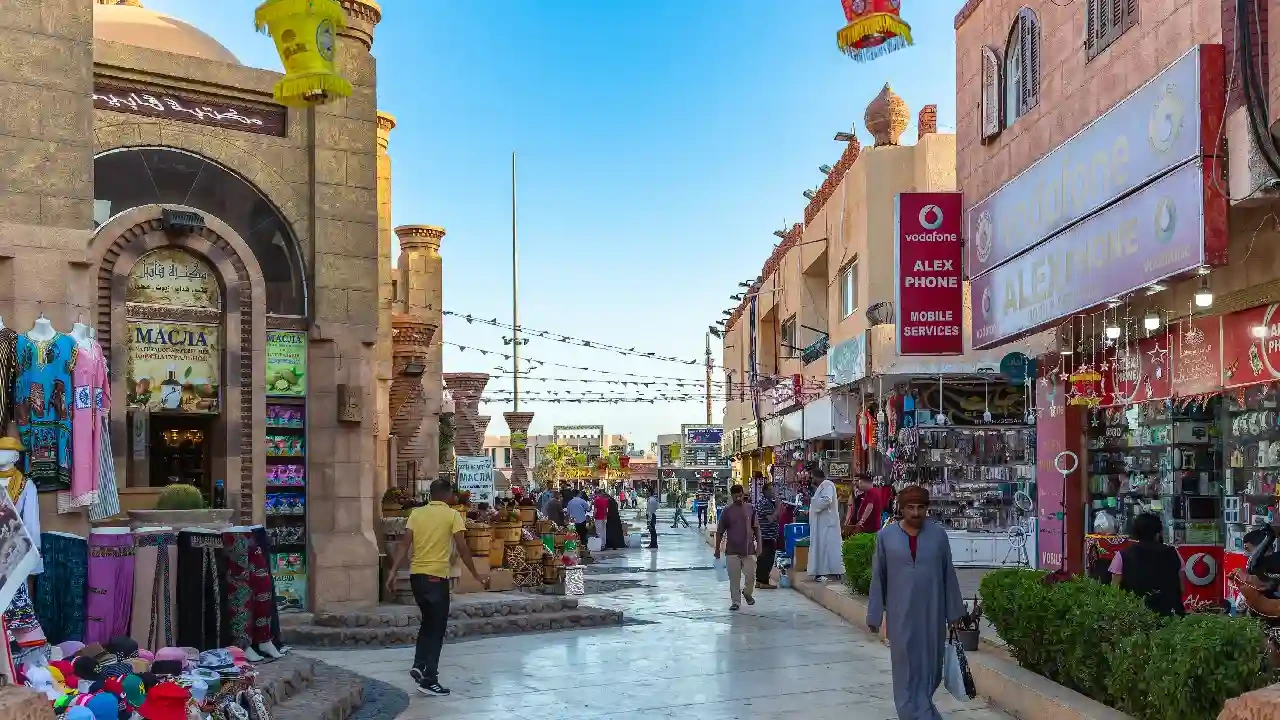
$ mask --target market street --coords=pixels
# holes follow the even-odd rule
[[[758,591],[756,605],[733,614],[728,610],[727,585],[716,581],[710,548],[692,529],[671,530],[665,511],[657,551],[631,550],[608,553],[589,572],[583,605],[624,609],[628,623],[622,627],[501,637],[445,645],[441,663],[441,682],[453,690],[449,699],[418,696],[408,672],[412,648],[307,653],[410,692],[411,703],[399,720],[451,718],[487,719],[596,718],[622,719],[696,717],[702,720],[773,717],[800,712],[813,719],[887,720],[895,717],[887,649],[866,633],[853,628],[793,590]],[[942,689],[936,699],[947,718],[982,720],[1008,717],[979,700],[962,707]]]

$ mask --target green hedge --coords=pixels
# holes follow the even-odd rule
[[[842,552],[846,583],[855,591],[863,595],[869,595],[872,575],[872,564],[875,552],[876,538],[875,533],[859,533],[851,536],[843,541]]]
[[[1213,720],[1228,699],[1272,682],[1274,674],[1268,660],[1262,626],[1256,620],[1218,615],[1194,615],[1183,618],[1165,618],[1150,611],[1137,596],[1083,577],[1046,585],[1044,572],[1018,569],[992,571],[982,579],[981,589],[984,611],[1020,665],[1142,720]]]

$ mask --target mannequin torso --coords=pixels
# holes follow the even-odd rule
[[[87,349],[92,340],[90,328],[82,323],[76,321],[73,325],[70,335],[82,349]]]
[[[32,328],[27,333],[28,338],[37,342],[45,342],[52,339],[56,335],[56,331],[53,327],[51,322],[46,318],[40,317],[35,322]]]

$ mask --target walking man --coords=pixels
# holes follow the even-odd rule
[[[771,582],[771,575],[774,564],[779,534],[779,519],[780,507],[774,496],[773,483],[765,482],[761,489],[761,497],[755,511],[760,534],[759,554],[757,558],[755,580],[757,589],[777,589]]]
[[[947,625],[959,621],[965,612],[946,531],[927,517],[929,494],[922,486],[911,486],[898,493],[898,505],[903,520],[886,526],[877,534],[867,618],[868,628],[876,634],[884,621],[890,638],[894,699],[898,716],[903,720],[943,720],[932,699],[941,682]]]
[[[748,605],[754,605],[753,592],[755,577],[756,555],[761,547],[760,528],[754,507],[744,501],[744,494],[742,485],[735,485],[730,489],[731,503],[721,514],[716,533],[714,557],[719,560],[721,552],[721,540],[725,540],[726,563],[729,576],[731,602],[730,610],[738,611],[740,597],[745,598]]]
[[[574,523],[579,542],[583,547],[586,543],[588,538],[587,531],[587,521],[588,515],[591,511],[590,506],[583,496],[581,490],[572,491],[572,496],[564,509],[566,516]]]
[[[817,581],[829,580],[843,576],[842,541],[838,501],[835,487],[822,470],[815,467],[811,471],[811,477],[815,488],[810,504],[810,546],[807,573]]]
[[[646,546],[649,550],[658,548],[656,527],[657,519],[657,512],[659,503],[656,491],[650,491],[647,502],[648,527],[650,538],[650,544]]]
[[[421,615],[421,625],[410,675],[418,684],[418,691],[426,695],[447,696],[451,692],[439,683],[438,673],[440,656],[446,632],[450,605],[450,558],[455,551],[468,570],[487,588],[490,581],[478,575],[465,539],[465,520],[449,504],[453,497],[453,489],[448,481],[437,480],[431,484],[431,500],[428,505],[414,509],[407,520],[406,529],[393,553],[392,564],[385,582],[388,591],[392,593],[396,576],[406,556],[410,556],[410,584]]]
[[[699,489],[695,497],[694,505],[699,529],[706,527],[708,523],[708,516],[709,494],[706,484],[700,484]]]
[[[679,527],[682,523],[685,528],[689,528],[689,524],[683,513],[685,503],[687,499],[687,494],[682,490],[675,492],[675,508],[672,527],[674,528]]]

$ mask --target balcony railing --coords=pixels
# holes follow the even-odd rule
[[[825,334],[807,346],[801,353],[801,357],[803,364],[808,365],[823,357],[827,354],[829,347],[829,336]]]

